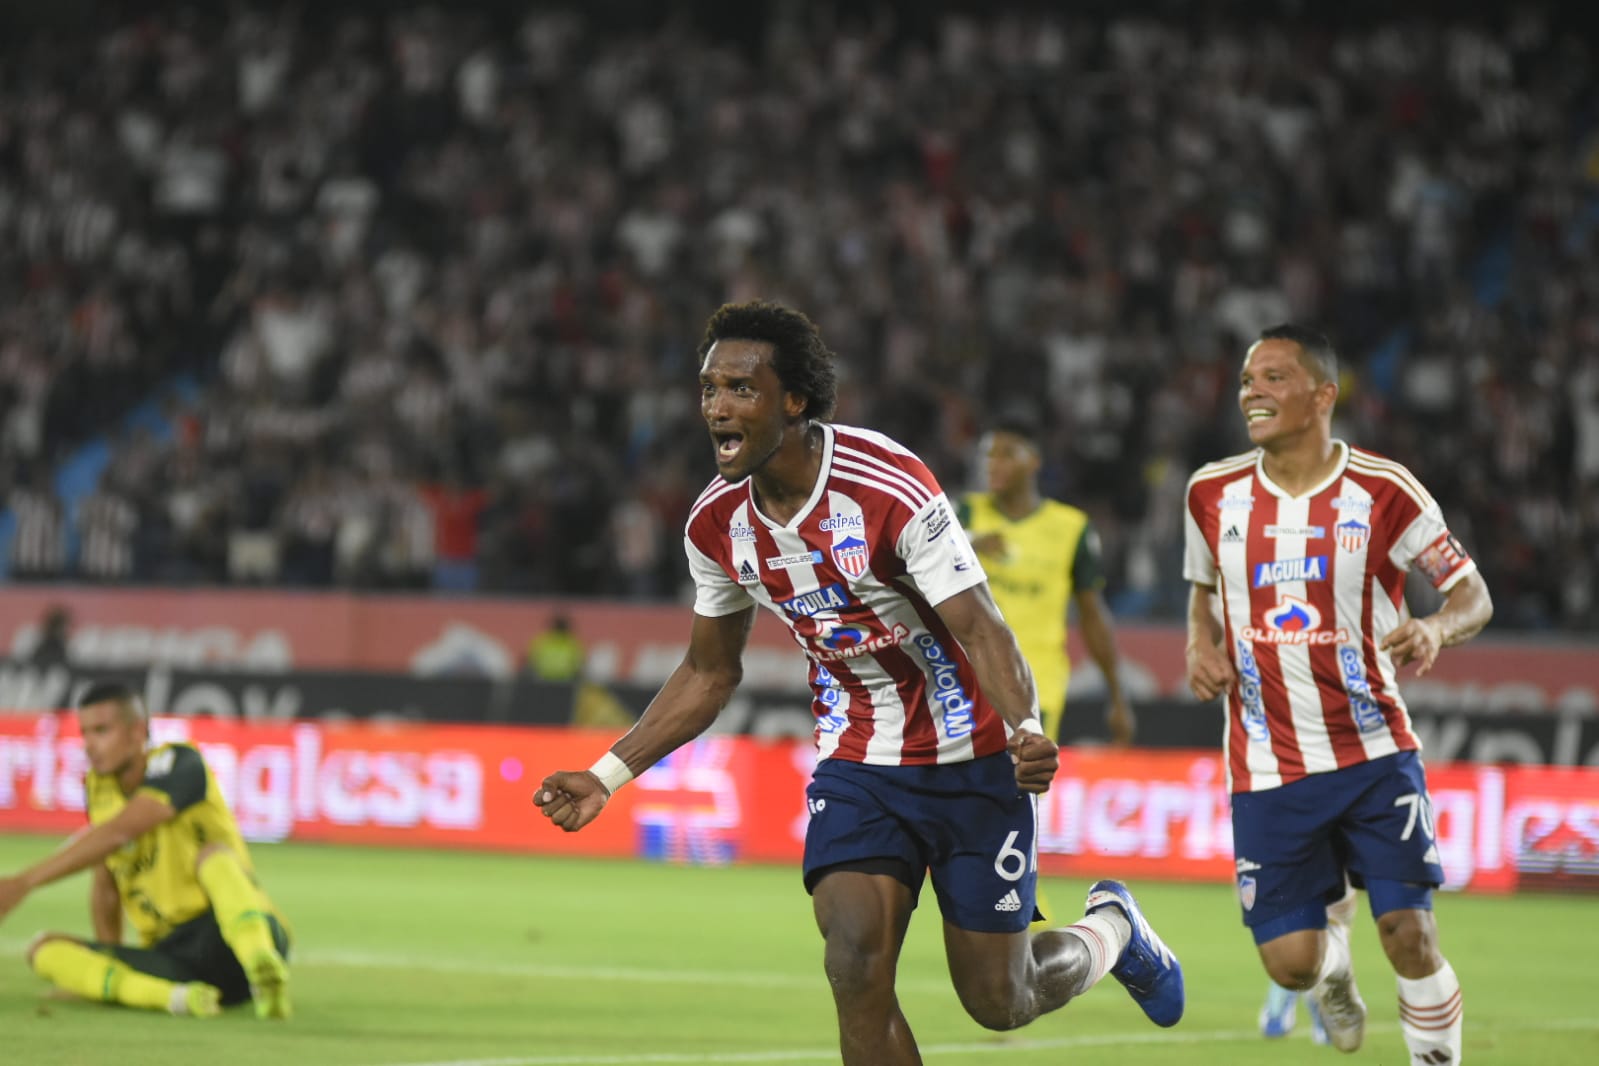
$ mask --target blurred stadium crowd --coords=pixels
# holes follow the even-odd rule
[[[713,469],[695,403],[695,350],[704,319],[720,302],[765,295],[815,317],[845,367],[839,420],[880,428],[921,452],[952,490],[967,486],[985,417],[1018,402],[1037,404],[1049,423],[1047,488],[1091,511],[1107,541],[1111,601],[1123,616],[1180,612],[1181,491],[1193,467],[1245,447],[1234,404],[1242,349],[1260,327],[1293,318],[1328,328],[1346,361],[1340,434],[1411,465],[1487,572],[1502,627],[1599,627],[1599,95],[1592,48],[1531,7],[1489,21],[1087,18],[1035,9],[971,17],[931,4],[914,19],[834,16],[831,5],[777,4],[752,39],[684,18],[630,30],[584,10],[233,6],[182,8],[9,37],[0,49],[0,411],[0,452],[13,580],[369,586],[667,598],[682,587],[681,521]]]

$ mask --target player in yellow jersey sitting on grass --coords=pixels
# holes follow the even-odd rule
[[[1126,746],[1132,741],[1136,723],[1120,687],[1118,658],[1110,612],[1103,598],[1104,577],[1098,538],[1083,510],[1042,496],[1037,483],[1041,461],[1038,429],[1029,418],[1016,413],[996,421],[979,448],[985,464],[987,491],[967,493],[960,504],[960,520],[981,560],[994,598],[1034,674],[1045,735],[1060,742],[1070,669],[1067,647],[1068,616],[1074,604],[1084,642],[1104,676],[1108,699],[1105,722],[1113,745]],[[1048,909],[1040,893],[1040,910]]]
[[[185,744],[164,744],[148,750],[149,723],[140,697],[127,685],[101,682],[84,693],[77,713],[90,770],[85,779],[89,826],[72,836],[57,852],[16,875],[0,879],[0,920],[19,904],[31,890],[92,867],[91,914],[95,940],[54,932],[41,933],[28,947],[27,958],[34,971],[60,989],[87,999],[199,1017],[216,1016],[222,1007],[253,999],[259,1017],[287,1018],[290,1014],[287,928],[255,880],[250,858],[234,819],[198,749]],[[123,945],[122,922],[124,911],[139,935],[139,947]]]

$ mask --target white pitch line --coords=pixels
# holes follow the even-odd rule
[[[712,1053],[656,1053],[621,1055],[527,1056],[384,1064],[388,1066],[669,1066],[673,1064],[714,1064],[838,1062],[837,1048]],[[1047,1039],[998,1039],[990,1042],[929,1045],[920,1049],[924,1058],[951,1055],[997,1055],[1028,1051],[1163,1045],[1190,1045],[1233,1042],[1258,1042],[1258,1029],[1241,1030],[1175,1031],[1096,1035]],[[1599,1030],[1599,1019],[1563,1019],[1534,1024],[1495,1026],[1486,1029],[1493,1032],[1564,1031]],[[1379,1023],[1367,1026],[1368,1033],[1399,1033],[1398,1023]]]
[[[792,988],[817,986],[826,980],[819,969],[814,976],[768,972],[678,970],[588,966],[564,966],[530,963],[510,963],[343,950],[296,953],[295,965],[384,969],[412,969],[431,972],[545,979],[596,979],[654,984],[696,984]],[[947,987],[947,981],[926,983],[938,987]]]

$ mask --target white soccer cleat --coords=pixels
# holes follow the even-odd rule
[[[1340,1051],[1353,1052],[1362,1045],[1366,1016],[1366,1008],[1356,986],[1351,962],[1347,967],[1328,976],[1307,993],[1318,1012],[1329,1042]],[[1329,908],[1328,936],[1339,938],[1348,957],[1350,930],[1348,923],[1334,920],[1333,908]]]

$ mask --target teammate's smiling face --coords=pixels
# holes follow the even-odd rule
[[[1240,379],[1239,401],[1252,443],[1265,447],[1299,436],[1315,428],[1320,421],[1328,417],[1338,392],[1333,382],[1320,382],[1300,355],[1300,347],[1294,340],[1273,338],[1256,342],[1246,357]]]
[[[759,471],[781,447],[787,425],[802,415],[806,405],[803,397],[786,391],[772,363],[773,348],[770,343],[729,338],[717,341],[706,354],[700,373],[701,409],[713,441],[718,472],[726,480],[734,483]]]
[[[144,750],[148,739],[147,728],[141,716],[114,700],[108,700],[81,707],[77,714],[85,752],[91,767],[96,773],[118,775],[130,767]]]

